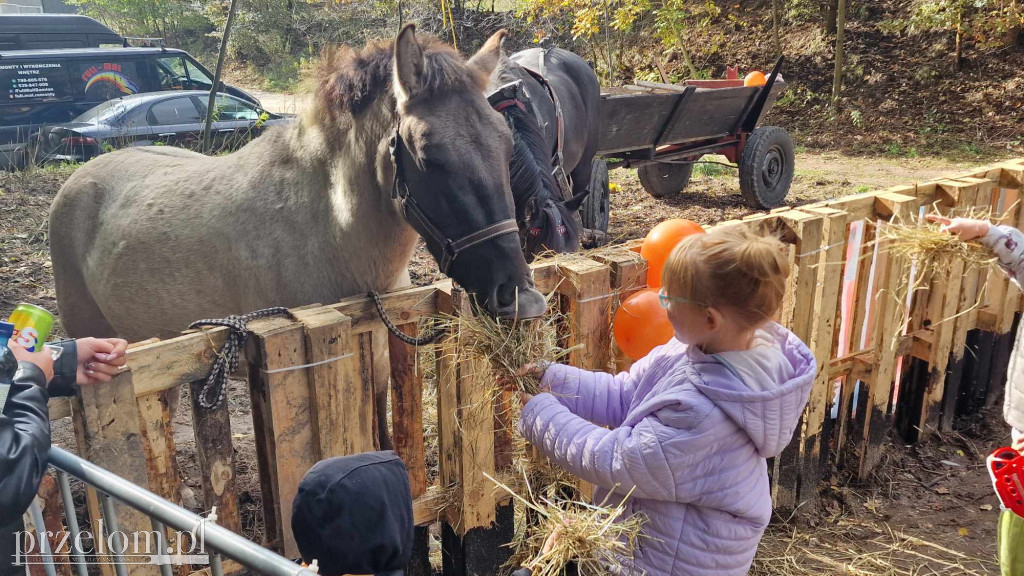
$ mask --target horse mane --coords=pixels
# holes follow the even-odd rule
[[[392,96],[394,41],[372,41],[361,49],[344,46],[326,49],[314,71],[315,84],[314,93],[319,109],[327,112],[334,120],[347,115],[354,116],[363,112],[382,95]],[[461,55],[449,45],[429,35],[417,35],[417,40],[424,54],[425,65],[420,85],[412,96],[428,98],[439,92],[463,89],[477,91],[486,84],[486,79],[481,77],[466,65]]]
[[[532,199],[537,210],[543,210],[550,199],[556,206],[563,224],[569,237],[577,237],[580,232],[576,228],[573,216],[561,200],[556,181],[552,174],[551,163],[551,153],[541,128],[534,115],[513,105],[503,111],[513,137],[513,151],[510,163],[510,185],[513,193],[517,214],[517,220],[525,221],[525,208]],[[543,223],[539,231],[541,243],[550,246],[558,233],[549,217]]]

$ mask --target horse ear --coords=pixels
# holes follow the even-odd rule
[[[500,61],[503,42],[508,33],[504,28],[492,35],[476,54],[467,61],[467,67],[476,72],[483,82],[485,87],[488,80]]]
[[[423,52],[415,36],[415,24],[408,24],[401,31],[396,39],[394,51],[394,69],[396,96],[400,102],[407,100],[415,93],[420,84],[425,65]]]
[[[577,211],[590,193],[589,189],[584,191],[572,197],[564,203],[565,208],[571,213]]]

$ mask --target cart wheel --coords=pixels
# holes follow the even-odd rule
[[[739,163],[740,189],[749,206],[758,209],[771,209],[783,204],[792,182],[795,162],[793,142],[786,130],[780,127],[763,127],[755,130],[747,142]]]
[[[584,228],[607,232],[609,224],[610,201],[609,188],[610,179],[606,162],[602,159],[596,158],[592,160],[593,164],[591,182],[589,188],[590,192],[584,201],[580,211],[582,222]]]
[[[652,197],[659,198],[678,194],[686,188],[690,180],[694,164],[684,164],[650,163],[638,168],[638,177],[643,187]]]

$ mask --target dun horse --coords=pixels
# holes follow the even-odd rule
[[[500,57],[500,43],[492,42],[466,62],[448,46],[432,39],[417,39],[412,25],[405,27],[393,44],[372,43],[360,51],[343,49],[326,58],[318,71],[314,106],[296,122],[271,130],[234,154],[214,158],[172,147],[141,147],[103,155],[83,166],[66,182],[54,202],[50,217],[51,251],[62,324],[71,336],[119,336],[132,340],[175,335],[197,319],[222,317],[272,306],[294,307],[409,284],[407,268],[419,233],[443,271],[475,296],[482,309],[497,317],[533,318],[544,313],[545,300],[535,289],[517,237],[508,169],[513,144],[503,118],[489,106],[483,93]]]

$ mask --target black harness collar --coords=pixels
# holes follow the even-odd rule
[[[402,150],[405,146],[397,127],[393,133],[389,143],[389,150],[395,172],[391,199],[401,201],[404,218],[419,234],[441,254],[440,270],[448,276],[450,266],[460,253],[472,247],[505,234],[518,234],[518,227],[514,219],[506,219],[487,226],[477,231],[453,240],[438,228],[420,206],[411,192],[403,174],[402,161]]]

